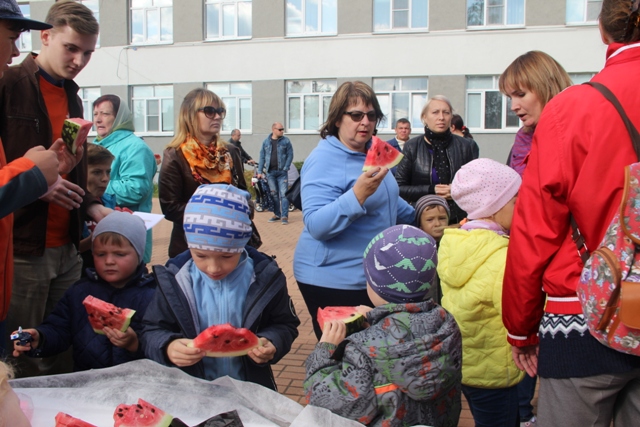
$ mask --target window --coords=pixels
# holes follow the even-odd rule
[[[428,0],[374,0],[374,32],[380,32],[401,30],[425,30],[428,26]]]
[[[222,99],[226,106],[227,114],[223,123],[222,132],[229,132],[236,128],[244,132],[250,132],[252,125],[252,84],[248,82],[232,83],[209,83],[206,88],[217,94]]]
[[[590,81],[591,79],[595,74],[596,73],[569,73],[569,75],[574,85],[581,84]]]
[[[78,95],[79,95],[82,101],[83,108],[84,114],[84,119],[89,121],[93,121],[93,102],[101,96],[101,89],[98,87],[90,87],[86,88],[80,88]]]
[[[337,88],[337,84],[336,80],[296,80],[287,82],[286,90],[287,94],[287,126],[289,131],[294,130],[317,132],[325,120],[328,114],[330,101]]]
[[[81,3],[88,7],[92,12],[97,21],[99,22],[99,0],[81,0],[80,3]],[[98,34],[98,39],[96,44],[96,48],[100,47],[100,37]]]
[[[173,13],[172,0],[131,0],[131,35],[132,44],[140,44],[171,43],[173,40]]]
[[[596,24],[602,5],[602,0],[567,0],[566,9],[566,24],[572,24],[589,23]]]
[[[22,32],[17,42],[18,49],[22,52],[30,52],[32,49],[32,40],[30,31]],[[22,13],[25,18],[30,18],[30,4],[19,4],[19,7]]]
[[[333,35],[337,34],[337,0],[286,0],[286,36],[328,35]]]
[[[134,126],[137,133],[152,133],[173,132],[174,126],[173,87],[170,85],[158,85],[156,86],[134,86],[132,99],[134,120]]]
[[[207,39],[239,38],[250,38],[252,34],[252,4],[251,0],[246,1],[232,0],[208,0],[205,2],[206,14],[206,23]]]
[[[466,104],[467,110],[466,124],[470,129],[483,130],[498,130],[510,128],[518,128],[520,125],[518,117],[510,110],[510,100],[500,92],[498,84],[499,76],[467,76],[467,97]]]
[[[381,131],[390,131],[394,129],[396,121],[401,118],[406,118],[410,120],[412,128],[417,128],[419,129],[423,127],[420,117],[421,111],[427,100],[428,77],[417,77],[415,78],[373,78],[373,88],[377,96],[378,101],[382,110],[385,115],[385,119],[379,124],[378,129]]]
[[[469,27],[478,26],[520,26],[524,25],[524,4],[525,0],[467,0],[467,24]]]

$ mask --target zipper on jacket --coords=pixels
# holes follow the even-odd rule
[[[19,116],[7,116],[8,119],[13,119],[24,120],[33,121],[35,124],[36,129],[36,133],[40,133],[40,122],[38,118],[27,117]]]

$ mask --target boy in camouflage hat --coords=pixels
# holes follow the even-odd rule
[[[397,225],[387,229],[372,239],[364,254],[364,264],[368,294],[376,308],[358,307],[358,311],[365,315],[370,327],[346,338],[346,327],[343,321],[332,321],[325,323],[320,341],[306,362],[306,378],[304,386],[308,403],[328,409],[335,413],[371,426],[398,426],[422,424],[440,427],[457,426],[461,407],[461,335],[454,318],[431,299],[424,301],[436,274],[437,256],[435,240],[421,230],[408,225]]]

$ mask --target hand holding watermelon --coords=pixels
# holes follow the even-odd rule
[[[250,350],[247,354],[253,361],[259,364],[267,363],[273,359],[276,353],[276,349],[272,342],[267,339],[263,337],[260,337],[259,340],[260,345],[257,347]]]
[[[78,147],[74,155],[68,148],[62,138],[58,138],[49,149],[50,150],[56,153],[59,163],[58,171],[60,175],[69,174],[81,160],[84,152],[84,146]]]
[[[320,343],[324,342],[336,345],[336,346],[340,344],[346,337],[347,333],[347,327],[344,321],[340,320],[330,320],[325,322],[323,326],[323,333],[319,341]]]
[[[192,344],[193,340],[182,338],[172,341],[167,348],[167,357],[173,364],[179,367],[184,367],[191,366],[200,361],[205,356],[205,352],[198,348],[193,347],[188,344]]]
[[[110,327],[104,327],[103,331],[105,335],[110,341],[113,345],[117,347],[122,348],[130,352],[136,352],[138,348],[139,344],[138,338],[136,332],[129,326],[124,332]]]
[[[373,167],[359,176],[353,188],[354,193],[360,205],[364,205],[365,201],[373,194],[374,194],[389,171],[387,168]]]
[[[38,348],[39,344],[39,334],[37,330],[29,328],[30,329],[22,329],[22,332],[26,332],[31,334],[31,341],[24,346],[20,345],[18,340],[13,341],[14,346],[13,357],[19,357],[23,353]],[[19,331],[13,331],[12,335],[17,333]]]

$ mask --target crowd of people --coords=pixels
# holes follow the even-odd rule
[[[587,249],[596,248],[622,199],[624,167],[638,160],[614,105],[590,86],[573,84],[563,67],[548,54],[532,50],[515,59],[499,78],[499,87],[522,122],[506,164],[480,157],[480,148],[445,95],[429,97],[420,115],[425,130],[411,139],[411,121],[399,119],[391,146],[405,154],[396,169],[377,166],[361,171],[383,113],[373,88],[360,81],[346,81],[333,94],[317,145],[300,170],[303,228],[294,251],[293,272],[319,342],[306,361],[305,395],[309,403],[370,426],[458,426],[463,394],[477,426],[632,426],[640,417],[640,357],[605,347],[590,334],[575,290],[584,264],[575,240],[581,239]],[[261,243],[242,164],[256,165],[258,178],[266,177],[274,201],[272,223],[288,224],[287,190],[294,148],[277,121],[262,144],[257,162],[242,148],[238,129],[227,143],[220,135],[227,108],[219,95],[202,88],[187,93],[179,110],[175,137],[164,150],[158,183],[161,211],[173,225],[166,264],[148,271],[153,235],[132,211],[150,212],[157,158],[136,132],[127,102],[115,95],[103,95],[92,104],[96,139],[72,153],[60,138],[65,117],[83,117],[74,77],[88,64],[99,34],[98,24],[88,7],[71,0],[56,1],[43,23],[23,17],[15,0],[0,0],[0,99],[0,349],[14,367],[0,362],[0,415],[13,414],[18,425],[26,427],[7,379],[13,377],[105,368],[145,357],[207,381],[226,375],[277,390],[271,367],[290,351],[300,326],[285,277],[274,258],[257,251]],[[605,68],[591,80],[609,87],[634,122],[640,123],[633,74],[640,66],[640,1],[603,0],[599,24],[603,42],[608,46]],[[252,330],[260,341],[246,356],[211,358],[190,343],[210,325],[228,324]],[[103,334],[96,334],[82,303],[88,295],[137,311],[125,331],[104,326]],[[349,305],[365,318],[363,331],[350,331],[342,320],[318,323],[318,308]],[[41,30],[42,51],[9,68],[21,31]],[[20,325],[31,341],[9,340]],[[540,384],[536,415],[532,403],[538,377]]]

